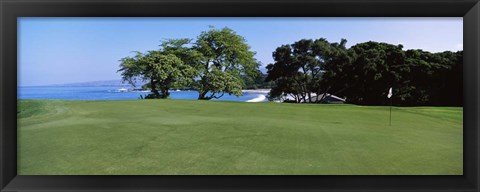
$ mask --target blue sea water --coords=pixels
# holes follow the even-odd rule
[[[36,99],[59,100],[132,100],[139,99],[140,95],[144,96],[150,93],[148,92],[132,91],[124,92],[118,91],[121,89],[132,89],[132,87],[124,86],[94,86],[90,87],[78,86],[73,86],[69,87],[65,86],[33,86],[31,87],[19,87],[17,95],[18,99]],[[266,94],[256,93],[245,93],[241,96],[237,97],[237,96],[225,94],[224,96],[219,99],[211,99],[214,100],[237,101],[243,102],[261,97]],[[172,90],[170,93],[170,99],[195,100],[198,98],[198,91],[184,91],[186,90],[178,91]]]

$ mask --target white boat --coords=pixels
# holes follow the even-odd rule
[[[128,92],[128,89],[124,88],[121,88],[116,91],[120,92]]]

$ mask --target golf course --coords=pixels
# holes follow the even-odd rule
[[[347,104],[297,104],[268,102],[258,103],[217,101],[177,100],[166,99],[162,100],[112,100],[106,101],[18,100],[18,175],[25,175],[463,175],[463,107],[393,107],[391,123],[389,126],[390,106],[363,106]]]

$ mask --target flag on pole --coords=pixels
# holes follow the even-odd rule
[[[389,92],[387,96],[390,100],[390,113],[389,124],[391,127],[391,123],[392,109],[392,102],[393,102],[391,98],[393,94],[392,91],[392,86],[389,90]]]
[[[392,90],[392,86],[389,90],[389,92],[387,96],[389,98],[391,98],[392,94],[393,96]]]

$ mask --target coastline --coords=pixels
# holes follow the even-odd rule
[[[246,90],[242,90],[242,92],[247,93],[255,93],[268,94],[270,91],[270,89],[244,89]]]
[[[19,87],[18,92],[18,98],[23,99],[37,99],[60,100],[132,100],[139,99],[140,95],[148,94],[151,91],[145,90],[135,89],[131,87],[123,86],[91,86],[83,87],[79,86],[71,87],[63,87],[53,86],[51,87]],[[224,97],[214,100],[221,100],[245,102],[250,100],[258,102],[266,101],[258,97],[265,97],[269,90],[267,89],[250,90],[242,90],[243,96],[235,97],[237,96],[225,94]],[[199,94],[193,90],[170,90],[172,100],[173,99],[189,99],[196,100]]]

